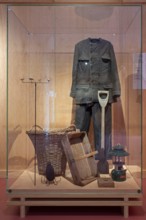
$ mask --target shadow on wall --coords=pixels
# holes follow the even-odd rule
[[[19,135],[22,133],[22,129],[20,125],[18,125],[13,129],[8,131],[8,152],[10,152],[14,143],[18,136]]]
[[[122,103],[120,97],[118,101],[118,102],[113,104],[112,109],[112,122],[113,138],[113,146],[118,144],[118,143],[125,146],[127,145],[126,130],[126,128],[124,116]]]

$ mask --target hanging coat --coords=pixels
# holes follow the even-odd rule
[[[89,103],[98,102],[97,91],[100,90],[109,90],[109,103],[116,101],[116,98],[120,96],[121,92],[120,84],[119,79],[116,60],[114,50],[112,44],[108,41],[100,38],[94,39],[88,38],[77,43],[75,46],[73,65],[72,78],[72,83],[70,96],[75,98],[76,104],[85,104]]]

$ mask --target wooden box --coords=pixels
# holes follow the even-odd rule
[[[62,142],[63,147],[68,163],[71,174],[72,175],[73,183],[80,186],[83,186],[87,184],[96,179],[97,173],[97,168],[94,156],[97,152],[98,151],[92,151],[91,148],[88,138],[85,132],[73,132],[69,134],[67,134],[63,137]]]

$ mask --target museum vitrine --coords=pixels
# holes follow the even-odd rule
[[[141,6],[117,5],[76,4],[62,5],[7,5],[7,190],[10,198],[20,198],[19,203],[30,205],[28,199],[35,198],[39,204],[38,198],[48,199],[46,204],[59,204],[60,198],[64,198],[67,206],[70,202],[81,205],[108,205],[106,198],[123,199],[125,204],[120,201],[112,201],[112,205],[122,205],[128,207],[128,200],[130,205],[135,205],[134,201],[129,201],[129,198],[139,198],[142,193],[142,133],[141,123],[142,119],[141,106],[142,89],[141,16]]]

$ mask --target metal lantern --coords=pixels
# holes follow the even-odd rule
[[[114,168],[111,172],[111,176],[114,181],[116,181],[121,182],[126,180],[126,170],[123,165],[125,164],[125,157],[130,155],[129,154],[124,148],[125,148],[125,147],[119,144],[115,146],[114,146],[112,150],[108,153],[112,156],[112,160],[113,162]]]

